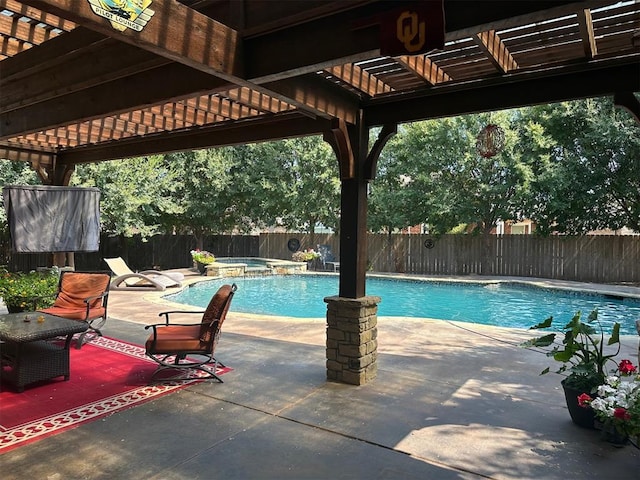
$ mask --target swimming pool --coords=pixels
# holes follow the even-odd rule
[[[526,328],[552,315],[560,327],[580,309],[585,315],[595,308],[599,309],[599,317],[608,333],[612,324],[617,321],[621,323],[621,334],[637,335],[634,321],[640,317],[640,300],[612,298],[608,296],[557,290],[505,283],[457,283],[381,278],[367,278],[367,295],[376,295],[382,298],[378,311],[378,316],[401,316],[434,318],[509,327]],[[164,297],[173,302],[205,307],[213,294],[221,284],[234,282],[239,286],[233,302],[232,310],[238,312],[304,318],[326,317],[324,297],[338,295],[338,277],[321,275],[285,275],[252,278],[240,277],[219,279],[197,283],[179,293]]]
[[[252,268],[258,268],[262,267],[266,268],[272,263],[277,260],[264,259],[255,257],[224,257],[222,258],[217,258],[216,262],[220,263],[231,264],[239,264],[239,263],[247,265],[247,267]]]

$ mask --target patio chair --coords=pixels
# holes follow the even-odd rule
[[[165,317],[165,323],[144,326],[146,330],[152,328],[152,332],[145,344],[145,353],[159,365],[151,378],[150,382],[166,380],[174,381],[198,379],[224,381],[215,373],[218,366],[226,366],[213,357],[221,333],[221,329],[235,292],[237,288],[236,284],[226,285],[220,287],[209,302],[208,306],[204,312],[184,311],[173,311],[163,312],[158,315]],[[170,314],[202,314],[201,322],[193,324],[170,323]],[[178,370],[182,372],[176,376],[159,378],[158,374],[167,370]]]
[[[109,272],[89,272],[61,271],[58,290],[53,306],[37,311],[87,323],[89,328],[78,336],[76,340],[76,348],[80,349],[83,344],[102,335],[100,328],[104,325],[107,319],[107,305],[111,276]]]
[[[331,246],[327,244],[318,245],[318,252],[320,255],[320,260],[323,270],[325,270],[328,268],[332,268],[334,272],[338,271],[340,266],[340,262],[336,258],[332,251]]]
[[[155,270],[147,270],[139,272],[132,271],[126,263],[120,256],[115,258],[105,258],[104,260],[112,271],[116,276],[111,285],[111,290],[121,290],[146,289],[153,288],[157,290],[162,291],[169,287],[181,287],[184,275],[178,272],[166,272]]]

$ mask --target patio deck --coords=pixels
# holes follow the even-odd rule
[[[379,354],[377,380],[361,387],[326,382],[324,321],[254,316],[234,313],[232,305],[216,355],[235,370],[224,375],[225,384],[203,383],[4,454],[0,459],[3,479],[337,479],[531,479],[636,478],[640,467],[640,451],[631,446],[619,449],[601,441],[597,432],[579,428],[571,423],[557,375],[537,375],[548,364],[546,356],[516,346],[529,334],[521,330],[462,323],[404,318],[380,318],[378,328]],[[109,319],[103,331],[109,336],[140,344],[148,337],[142,325],[158,322],[157,313],[168,309],[160,294],[115,291],[110,294]],[[623,337],[623,356],[637,362],[638,336]]]

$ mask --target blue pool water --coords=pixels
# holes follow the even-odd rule
[[[605,332],[610,332],[610,325],[617,321],[621,323],[621,333],[636,335],[635,320],[640,318],[640,300],[611,298],[606,296],[555,290],[509,284],[467,284],[440,282],[367,278],[367,295],[376,295],[382,298],[378,311],[378,316],[393,316],[424,317],[520,328],[528,328],[550,316],[554,316],[554,325],[561,327],[580,309],[585,317],[594,307],[599,309],[599,318],[605,327]],[[207,281],[196,284],[179,293],[164,297],[171,301],[191,305],[205,307],[216,290],[224,283],[234,282],[239,286],[231,308],[237,312],[305,318],[325,318],[326,306],[323,297],[338,295],[338,278],[334,276],[292,275],[275,275],[263,277],[241,277]]]
[[[267,263],[265,260],[250,257],[244,258],[240,258],[235,257],[231,258],[218,258],[215,260],[219,263],[232,264],[243,263],[247,265],[247,267],[266,267]]]

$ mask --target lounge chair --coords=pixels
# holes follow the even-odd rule
[[[340,268],[340,262],[336,258],[332,251],[331,246],[327,244],[322,244],[317,247],[320,254],[320,262],[324,271],[329,268],[332,268],[334,272],[338,271]]]
[[[163,312],[158,315],[165,317],[165,323],[144,326],[153,330],[145,344],[146,355],[157,362],[159,366],[151,378],[151,382],[164,380],[157,375],[166,370],[178,370],[182,372],[179,377],[173,376],[165,378],[170,381],[198,379],[213,379],[222,383],[221,378],[215,374],[218,365],[225,366],[214,357],[215,350],[221,333],[221,329],[235,292],[237,288],[236,284],[227,285],[220,287],[211,299],[207,308],[204,312],[185,311],[173,311]],[[183,314],[202,314],[201,322],[196,324],[170,323],[169,315],[178,313]],[[188,372],[188,370],[198,370],[206,375],[194,376],[195,372]]]
[[[112,271],[116,276],[111,284],[111,290],[118,290],[144,289],[155,288],[156,290],[163,291],[169,287],[181,287],[184,275],[178,272],[166,272],[154,270],[149,270],[138,272],[132,271],[121,257],[115,258],[105,258],[104,260]]]
[[[53,306],[39,310],[41,312],[87,323],[89,328],[78,336],[76,342],[76,348],[80,349],[82,345],[92,339],[102,335],[100,329],[105,323],[107,319],[107,306],[109,286],[111,276],[109,272],[87,272],[61,271],[58,292]]]

